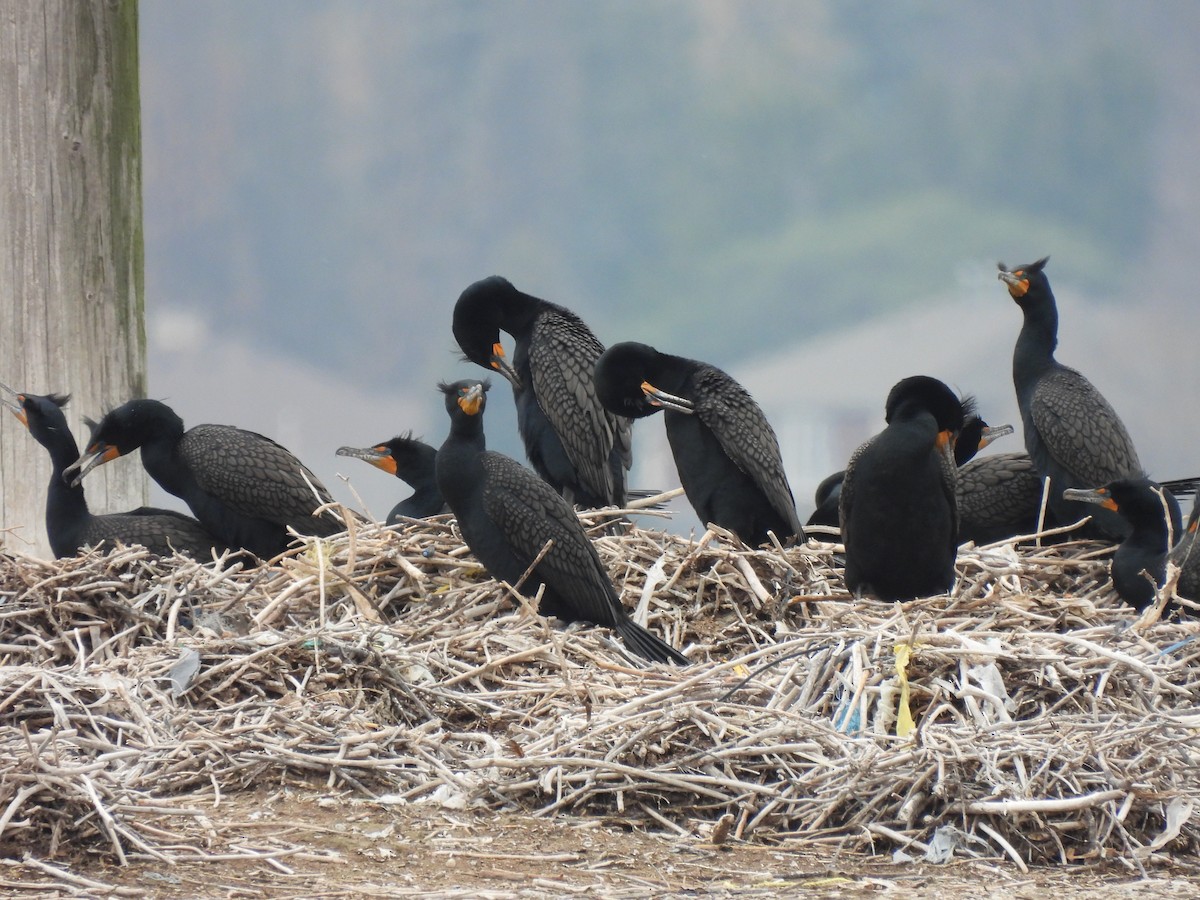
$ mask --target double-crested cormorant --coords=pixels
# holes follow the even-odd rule
[[[604,347],[578,315],[561,306],[521,292],[503,277],[493,276],[471,284],[459,297],[453,313],[452,331],[467,360],[501,373],[512,385],[521,435],[531,467],[571,503],[586,507],[625,506],[627,476],[632,460],[631,422],[602,408],[593,385],[593,368]],[[515,343],[512,366],[508,363],[499,340],[500,329],[513,336]]]
[[[961,506],[963,485],[962,478],[964,467],[976,454],[998,438],[1014,432],[1012,425],[989,426],[980,416],[971,415],[967,419],[962,431],[955,440],[954,447],[955,462],[959,469],[959,501]],[[805,524],[838,527],[841,487],[845,474],[844,469],[827,477],[820,482],[815,492],[816,509]],[[969,540],[963,536],[960,541]]]
[[[804,538],[774,431],[750,394],[726,373],[709,364],[663,353],[643,343],[625,342],[610,347],[596,363],[595,380],[598,396],[607,409],[623,416],[641,418],[663,410],[666,431],[684,492],[702,522],[711,522],[734,532],[746,544],[755,546],[768,540],[768,530],[780,540]]]
[[[911,376],[893,386],[886,403],[888,426],[851,454],[841,492],[841,529],[845,551],[845,577],[847,588],[854,593],[872,593],[884,600],[902,600],[949,591],[954,584],[958,529],[953,446],[970,410],[944,383],[927,376]]]
[[[488,382],[465,380],[440,385],[451,422],[449,435],[436,454],[437,483],[471,551],[493,576],[515,586],[549,542],[553,542],[519,590],[531,597],[544,584],[540,613],[569,621],[585,621],[613,628],[633,651],[650,660],[688,664],[688,659],[629,618],[608,574],[570,504],[535,473],[503,454],[487,451],[482,421]]]
[[[52,551],[58,558],[76,555],[83,548],[107,543],[110,548],[117,543],[142,545],[155,555],[168,556],[178,551],[202,560],[210,559],[214,549],[221,553],[225,548],[193,518],[170,510],[142,507],[123,514],[94,515],[89,511],[82,485],[69,486],[63,478],[64,471],[78,456],[78,449],[62,409],[70,399],[64,395],[36,395],[17,392],[5,385],[0,386],[15,395],[15,400],[2,400],[51,456],[52,472],[47,494],[46,527]]]
[[[316,509],[332,500],[328,492],[314,474],[286,449],[260,434],[225,425],[202,424],[185,431],[182,419],[168,406],[156,400],[140,399],[127,402],[106,414],[93,428],[87,450],[64,474],[77,485],[92,468],[140,448],[144,468],[164,490],[184,500],[202,524],[221,541],[233,547],[243,548],[266,560],[284,551],[292,540],[287,531],[324,536],[345,528],[328,510],[315,517]]]
[[[1100,507],[1085,507],[1078,501],[1064,498],[1064,491],[1073,488],[1087,489],[1125,478],[1138,478],[1143,472],[1134,444],[1120,418],[1096,388],[1076,370],[1063,366],[1053,356],[1057,344],[1058,314],[1055,298],[1044,270],[1048,257],[1010,271],[1000,264],[999,277],[1023,312],[1023,324],[1016,342],[1013,359],[1013,378],[1024,429],[1025,445],[1040,477],[1052,479],[1047,503],[1057,522],[1068,525],[1090,514],[1094,517],[1085,533],[1117,542],[1129,533],[1130,526],[1117,512]]]
[[[1117,548],[1111,564],[1111,579],[1120,597],[1140,611],[1154,601],[1156,586],[1161,587],[1165,579],[1167,559],[1173,540],[1179,537],[1181,530],[1177,504],[1167,490],[1144,476],[1119,479],[1096,489],[1066,489],[1068,499],[1095,505],[1120,515],[1130,526],[1129,532]],[[1148,573],[1154,580],[1153,585],[1143,573]]]
[[[402,518],[424,518],[445,512],[447,507],[437,486],[435,470],[436,449],[415,438],[410,433],[367,448],[341,447],[336,451],[337,455],[361,459],[406,482],[415,491],[412,495],[398,503],[387,516],[386,525],[394,524]]]

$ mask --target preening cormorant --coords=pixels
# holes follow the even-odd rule
[[[903,600],[949,591],[954,585],[958,530],[954,443],[971,411],[944,383],[927,376],[911,376],[894,385],[886,402],[888,427],[858,448],[849,459],[841,495],[841,529],[845,552],[845,580],[848,589],[855,594],[871,593],[884,600]]]
[[[469,379],[441,385],[451,423],[449,435],[436,454],[437,483],[471,551],[494,577],[515,586],[550,540],[554,542],[519,589],[531,598],[544,583],[540,613],[569,621],[584,621],[613,628],[633,651],[649,660],[688,664],[687,658],[630,619],[598,554],[583,529],[572,506],[545,481],[508,456],[487,450],[482,420],[488,383]]]
[[[1120,515],[1130,526],[1128,535],[1122,540],[1113,557],[1110,572],[1113,584],[1122,600],[1140,610],[1154,602],[1156,586],[1161,587],[1165,579],[1168,555],[1173,543],[1181,535],[1181,524],[1177,505],[1169,491],[1144,476],[1134,478],[1122,478],[1096,489],[1066,489],[1067,499],[1091,504]],[[1153,585],[1142,572],[1147,572],[1154,580]]]
[[[361,459],[403,481],[414,489],[414,493],[394,506],[386,518],[386,525],[396,524],[402,517],[423,518],[440,514],[448,509],[437,486],[435,469],[436,449],[407,433],[368,448],[341,447],[336,451],[337,455]]]
[[[92,468],[140,448],[144,468],[163,489],[185,501],[202,525],[220,540],[232,547],[243,548],[266,560],[284,551],[292,540],[286,530],[323,537],[345,528],[328,510],[315,517],[314,511],[332,499],[315,475],[284,447],[259,434],[227,425],[202,424],[185,431],[182,419],[167,405],[157,400],[137,399],[119,406],[94,424],[86,452],[64,473],[77,485]]]
[[[1023,324],[1014,348],[1013,378],[1024,430],[1025,445],[1040,477],[1052,479],[1047,503],[1057,522],[1068,525],[1090,514],[1093,518],[1085,533],[1117,542],[1129,534],[1130,526],[1117,512],[1063,497],[1067,488],[1089,489],[1125,478],[1138,478],[1143,472],[1134,444],[1120,418],[1098,390],[1080,372],[1062,365],[1053,356],[1057,344],[1058,314],[1055,298],[1044,270],[1048,257],[1009,271],[1001,262],[999,276],[1023,312]]]
[[[980,416],[971,415],[967,419],[962,431],[955,441],[954,448],[955,463],[959,468],[959,501],[962,502],[962,475],[964,466],[981,450],[999,438],[1014,432],[1012,425],[989,426]],[[839,511],[841,488],[845,474],[843,470],[826,477],[820,482],[815,492],[816,508],[805,525],[839,526]],[[962,521],[960,521],[960,542],[970,539],[961,536]]]
[[[706,363],[663,353],[643,343],[622,342],[604,351],[596,365],[595,380],[598,396],[606,408],[625,417],[640,418],[662,411],[666,431],[684,492],[702,522],[711,522],[734,532],[745,543],[753,547],[767,541],[769,530],[780,540],[805,540],[775,434],[759,406],[745,389],[725,372]]]
[[[604,409],[597,398],[593,382],[594,366],[604,347],[578,315],[561,306],[521,292],[503,277],[493,276],[471,284],[460,296],[453,311],[452,332],[466,359],[503,375],[512,385],[521,436],[531,467],[570,502],[584,507],[625,506],[627,473],[632,461],[631,422]],[[511,335],[515,342],[512,364],[508,363],[499,339],[501,329]]]
[[[52,471],[47,493],[46,526],[52,552],[59,558],[76,555],[81,549],[106,543],[109,550],[117,543],[142,545],[155,555],[168,556],[178,551],[203,561],[211,558],[214,549],[219,553],[227,549],[193,518],[171,510],[143,507],[125,513],[96,515],[90,513],[82,485],[68,486],[63,476],[65,469],[78,458],[78,448],[62,410],[70,398],[64,395],[37,395],[18,392],[0,383],[0,387],[16,398],[2,400],[50,455]]]

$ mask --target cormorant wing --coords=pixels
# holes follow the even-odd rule
[[[534,393],[543,412],[556,431],[573,466],[596,495],[608,498],[614,497],[613,475],[608,461],[613,448],[618,448],[624,469],[628,470],[632,461],[631,421],[607,411],[599,401],[594,383],[594,365],[605,349],[582,320],[567,311],[548,310],[540,314],[534,326],[529,358]]]
[[[1049,454],[1058,465],[1074,474],[1082,486],[1095,487],[1142,471],[1134,444],[1120,418],[1099,391],[1080,372],[1060,366],[1041,378],[1032,396],[1030,406],[1031,417]]]
[[[580,618],[602,625],[615,626],[618,619],[612,603],[619,603],[609,576],[573,510],[551,486],[531,471],[505,455],[493,452],[483,452],[481,459],[486,479],[482,497],[484,511],[495,525],[518,559],[530,562],[540,553],[548,540],[553,539],[554,545],[537,566],[536,575],[552,591],[577,611]]]
[[[320,505],[331,502],[332,498],[320,480],[288,450],[265,436],[231,426],[219,425],[198,425],[189,430],[179,442],[178,451],[182,459],[191,469],[201,487],[241,514],[289,525],[304,533],[313,525],[312,513]]]
[[[777,437],[761,409],[747,391],[733,379],[717,369],[706,366],[697,371],[693,379],[693,400],[695,413],[712,432],[729,458],[757,484],[776,512],[787,521],[795,534],[802,534],[802,529],[784,469]]]

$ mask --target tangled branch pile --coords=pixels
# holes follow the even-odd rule
[[[150,559],[137,548],[49,563],[14,554],[0,558],[0,845],[52,856],[68,843],[106,847],[112,858],[169,857],[202,827],[205,808],[226,793],[297,775],[396,801],[616,816],[643,827],[704,835],[719,820],[738,838],[850,841],[929,852],[949,833],[964,847],[1025,863],[1117,857],[1135,865],[1154,855],[1197,850],[1200,828],[1190,815],[1200,792],[1200,676],[1196,622],[1136,622],[1108,588],[1102,548],[1086,543],[963,550],[954,594],[900,604],[856,600],[843,593],[833,544],[751,550],[716,532],[695,541],[640,528],[615,529],[598,513],[591,532],[627,603],[695,662],[690,668],[646,667],[601,628],[549,624],[479,570],[445,517],[389,530],[375,525],[305,546],[272,566],[242,572],[239,564]]]

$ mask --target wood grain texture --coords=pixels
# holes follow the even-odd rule
[[[71,393],[68,420],[81,445],[88,439],[82,416],[100,417],[106,409],[146,392],[140,128],[136,0],[45,0],[0,0],[0,379],[20,391]],[[48,556],[44,522],[45,493],[51,467],[45,452],[10,414],[0,417],[0,522],[6,547]],[[145,503],[148,482],[136,457],[107,465],[86,480],[87,497],[93,512],[121,511]]]

